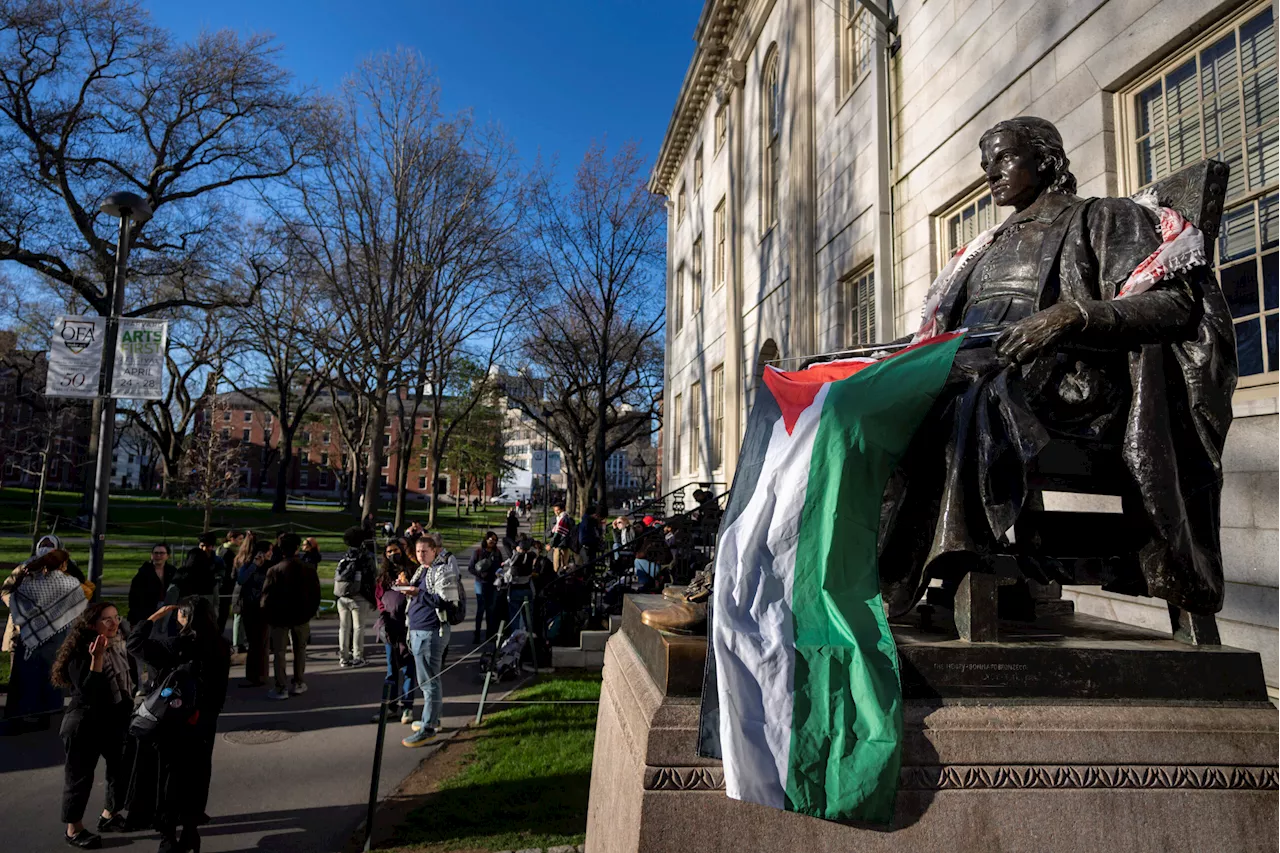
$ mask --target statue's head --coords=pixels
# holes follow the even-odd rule
[[[996,204],[1023,210],[1046,192],[1075,193],[1077,186],[1076,177],[1071,173],[1060,133],[1051,122],[1037,117],[1024,116],[998,123],[983,134],[980,141],[981,162]]]

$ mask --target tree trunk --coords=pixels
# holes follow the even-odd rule
[[[406,448],[402,447],[398,451],[396,471],[396,491],[395,530],[403,530],[405,526],[408,473],[410,469],[410,456]]]
[[[433,448],[429,455],[428,483],[429,505],[427,525],[429,529],[435,526],[437,517],[436,485],[438,480],[442,457],[434,448],[434,441]]]
[[[275,513],[283,513],[287,511],[288,483],[291,464],[293,460],[293,450],[294,430],[290,429],[286,431],[282,430],[281,443],[279,450],[280,459],[278,467],[279,473],[275,489],[275,495],[271,511]]]
[[[358,451],[352,450],[347,453],[347,467],[346,476],[347,490],[345,508],[345,512],[352,515],[358,515],[360,510],[359,503],[359,479],[358,475],[359,463],[359,456]]]
[[[375,518],[380,496],[383,443],[387,420],[386,398],[387,372],[384,368],[379,374],[375,389],[375,397],[370,445],[368,452],[364,496],[364,504],[361,515],[362,523],[371,516]]]

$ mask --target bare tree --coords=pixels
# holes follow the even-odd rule
[[[220,398],[200,400],[198,422],[189,439],[183,458],[181,477],[182,494],[185,502],[203,510],[203,531],[212,529],[214,508],[235,502],[239,495],[239,470],[241,463],[241,449],[231,440],[228,428],[222,427],[222,414],[226,409],[226,403]]]
[[[328,380],[323,347],[317,347],[317,341],[327,341],[331,324],[321,302],[321,293],[308,276],[306,267],[285,247],[285,258],[259,291],[257,304],[235,314],[241,346],[230,362],[234,374],[230,379],[233,387],[268,413],[278,425],[280,433],[276,449],[279,462],[272,512],[286,512],[289,473],[297,431],[323,391]]]
[[[195,312],[171,322],[169,349],[166,354],[166,375],[163,398],[159,400],[134,401],[120,411],[128,420],[149,437],[154,446],[160,467],[162,496],[175,498],[174,485],[180,478],[188,440],[201,406],[214,395],[225,373],[227,360],[233,352],[229,333],[216,314]]]
[[[383,480],[384,441],[394,399],[406,401],[397,414],[411,420],[425,403],[435,432],[429,452],[437,467],[450,433],[439,418],[440,401],[457,385],[450,380],[454,355],[462,339],[491,352],[501,336],[492,316],[505,316],[496,303],[519,219],[518,192],[512,181],[514,155],[495,132],[477,128],[468,113],[446,116],[440,110],[438,85],[416,53],[403,50],[366,60],[347,81],[328,121],[321,165],[292,175],[288,197],[268,198],[318,271],[337,325],[332,338],[341,351],[345,385],[367,399],[371,416],[365,474],[363,517],[375,514]],[[397,472],[402,517],[406,453]],[[399,388],[415,389],[401,398]]]
[[[660,201],[643,187],[643,163],[633,142],[626,144],[610,157],[603,144],[595,144],[587,151],[571,186],[562,189],[549,171],[540,173],[533,196],[534,222],[531,244],[539,262],[537,286],[527,292],[526,311],[533,319],[520,351],[522,362],[538,368],[520,372],[507,385],[512,402],[546,429],[565,453],[569,478],[580,514],[593,500],[604,508],[608,500],[606,461],[613,452],[655,429],[662,370],[664,211]]]
[[[181,308],[207,308],[248,303],[253,282],[214,275],[217,257],[237,241],[232,191],[236,186],[271,180],[287,173],[309,153],[311,98],[293,89],[289,74],[278,64],[270,37],[256,36],[242,41],[231,31],[201,34],[192,44],[177,44],[151,23],[141,4],[130,0],[6,0],[0,3],[0,136],[8,155],[0,159],[0,181],[7,189],[0,203],[0,260],[16,262],[70,288],[99,315],[109,313],[117,221],[99,212],[96,204],[113,190],[128,189],[146,197],[155,215],[148,223],[132,223],[129,279],[135,295],[129,316],[149,315]]]

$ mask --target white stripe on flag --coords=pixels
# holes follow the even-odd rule
[[[722,753],[727,795],[739,799],[785,809],[794,704],[795,638],[791,601],[799,530],[808,482],[812,451],[829,385],[822,385],[812,404],[801,413],[790,436],[781,417],[776,420],[755,490],[740,516],[720,535],[715,572],[712,644],[716,657]]]

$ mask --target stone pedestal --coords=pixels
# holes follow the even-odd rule
[[[704,639],[664,637],[639,622],[640,604],[629,599],[622,630],[608,642],[593,764],[586,847],[588,853],[703,853],[899,851],[1078,851],[1082,853],[1196,851],[1268,851],[1277,849],[1277,712],[1270,704],[1249,700],[1164,699],[1148,703],[1128,698],[1059,699],[969,698],[907,698],[903,765],[895,824],[888,830],[831,822],[727,799],[719,762],[696,755]]]

